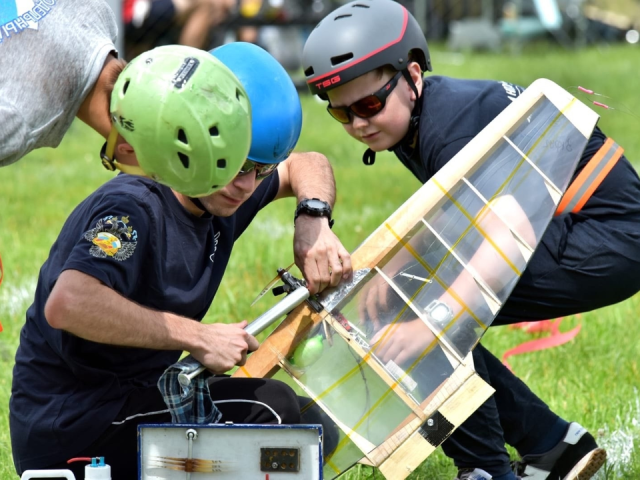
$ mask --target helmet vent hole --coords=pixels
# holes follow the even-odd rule
[[[218,159],[216,163],[217,167],[217,168],[224,169],[226,168],[227,164],[226,159]]]
[[[219,136],[219,131],[217,127],[218,126],[211,126],[209,130],[210,136]]]
[[[307,76],[308,77],[313,75],[314,74],[314,70],[313,67],[308,67],[304,72],[305,76]]]
[[[183,153],[181,152],[177,152],[177,154],[184,167],[185,168],[189,168],[189,157]]]
[[[239,89],[236,89],[235,93],[236,95],[236,99],[239,100],[240,100],[242,94],[241,93]]]
[[[183,129],[179,129],[178,132],[178,140],[184,144],[187,144],[188,146],[188,140],[186,134]]]
[[[360,3],[352,5],[352,8],[370,8],[369,5],[359,4]]]
[[[130,82],[128,79],[123,86],[122,95],[126,94],[127,90],[129,86]]]
[[[345,54],[333,57],[331,59],[332,66],[335,66],[345,62],[352,59],[354,57],[353,53],[349,53]]]
[[[341,19],[348,18],[352,16],[352,14],[343,14],[345,15],[340,15],[334,18],[334,21],[340,20]]]

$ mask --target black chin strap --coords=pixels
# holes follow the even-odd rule
[[[372,165],[376,162],[375,161],[376,152],[369,148],[364,152],[363,157],[363,163],[366,165]]]
[[[188,197],[188,198],[196,207],[204,212],[202,216],[203,217],[207,217],[211,216],[211,215],[199,199],[195,197]]]
[[[394,145],[387,150],[389,151],[393,151],[406,142],[413,142],[418,127],[422,106],[422,102],[416,85],[406,67],[402,72],[403,76],[416,95],[416,100],[411,114],[409,128],[404,137]],[[364,152],[362,160],[364,164],[368,166],[375,163],[376,152],[375,152],[369,148]]]

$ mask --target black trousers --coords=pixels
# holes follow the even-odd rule
[[[538,321],[585,312],[617,303],[630,297],[640,290],[640,225],[616,226],[583,217],[564,216],[553,219],[520,280],[491,326],[504,325],[525,321]],[[496,390],[495,394],[462,424],[441,447],[458,467],[482,468],[495,476],[509,471],[509,459],[505,446],[505,442],[524,455],[541,443],[558,419],[557,415],[519,379],[485,348],[478,344],[473,353],[477,373]]]
[[[300,424],[300,399],[290,387],[284,383],[274,379],[233,378],[221,376],[211,378],[210,389],[212,398],[222,413],[222,421],[251,424]],[[96,442],[76,454],[75,457],[105,457],[105,462],[110,465],[112,479],[136,479],[138,470],[137,439],[137,428],[139,424],[154,423],[171,423],[171,417],[158,389],[154,386],[132,392],[123,408],[114,422]],[[58,464],[42,467],[48,469],[70,469],[78,480],[84,479],[85,462],[69,463],[63,462]]]

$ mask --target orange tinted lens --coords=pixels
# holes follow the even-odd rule
[[[375,115],[381,111],[384,105],[374,94],[369,96],[365,97],[351,105],[351,110],[358,116],[362,118],[369,118]]]
[[[331,116],[335,119],[341,123],[346,124],[350,122],[350,118],[349,114],[347,110],[341,107],[340,108],[336,108],[329,106],[327,109]]]

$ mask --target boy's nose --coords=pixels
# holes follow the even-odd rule
[[[369,120],[352,115],[352,125],[354,129],[365,127],[369,124]]]

